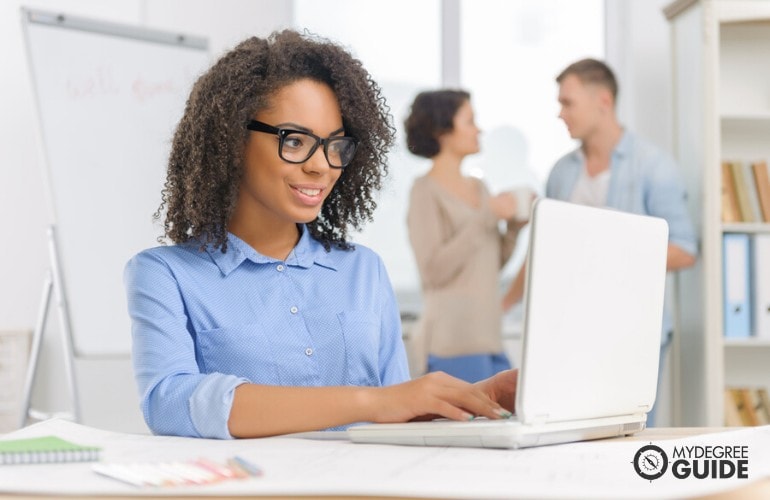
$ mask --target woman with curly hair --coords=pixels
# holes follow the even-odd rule
[[[412,187],[408,215],[409,236],[420,274],[423,297],[423,311],[415,330],[415,336],[421,343],[427,372],[442,371],[471,382],[482,380],[511,366],[503,350],[501,332],[502,314],[498,285],[499,273],[511,255],[520,229],[526,221],[517,221],[518,201],[509,191],[492,197],[481,180],[464,175],[460,167],[464,158],[479,151],[479,129],[476,125],[469,92],[447,89],[422,92],[416,96],[405,124],[408,148],[412,153],[432,160],[432,167],[427,174],[416,179]],[[501,232],[498,226],[501,221],[507,223],[507,229]]]
[[[287,30],[263,39],[250,37],[224,56],[196,81],[174,136],[159,219],[165,211],[165,235],[175,243],[139,252],[126,266],[125,280],[132,326],[134,367],[145,421],[153,433],[214,438],[253,437],[339,427],[360,421],[397,422],[441,416],[461,420],[478,415],[494,418],[511,416],[517,373],[509,372],[474,386],[440,373],[409,381],[397,304],[383,263],[372,250],[348,242],[348,231],[371,219],[376,205],[373,197],[386,173],[386,153],[394,138],[387,108],[379,88],[357,59],[333,43]]]

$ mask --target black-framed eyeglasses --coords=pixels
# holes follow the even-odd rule
[[[247,125],[248,130],[273,134],[279,136],[279,145],[278,152],[281,159],[289,163],[298,164],[306,162],[315,152],[320,144],[322,145],[324,154],[330,167],[337,168],[344,168],[352,162],[356,151],[358,142],[355,138],[347,136],[332,136],[325,139],[306,131],[286,128],[275,127],[256,120],[251,120]]]

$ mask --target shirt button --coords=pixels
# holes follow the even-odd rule
[[[313,349],[311,348],[306,348],[305,353],[307,356],[311,356],[313,353]]]
[[[276,268],[277,270],[277,271],[281,272],[285,269],[283,264],[278,264]]]
[[[292,314],[296,314],[298,312],[298,308],[296,306],[292,306],[290,309],[290,311]]]

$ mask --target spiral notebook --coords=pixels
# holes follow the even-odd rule
[[[101,448],[90,446],[82,446],[54,436],[42,436],[44,437],[10,440],[0,440],[0,465],[50,463],[99,461]]]

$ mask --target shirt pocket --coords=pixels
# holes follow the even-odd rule
[[[359,310],[344,311],[337,315],[342,329],[346,351],[347,381],[348,385],[363,386],[380,386],[379,355],[381,334],[380,329],[380,318],[371,311]]]
[[[200,370],[204,373],[212,373],[216,372],[234,375],[247,378],[253,383],[274,384],[279,383],[279,367],[270,342],[265,335],[265,327],[260,323],[253,323],[244,325],[231,326],[198,332],[199,358],[198,362]]]

